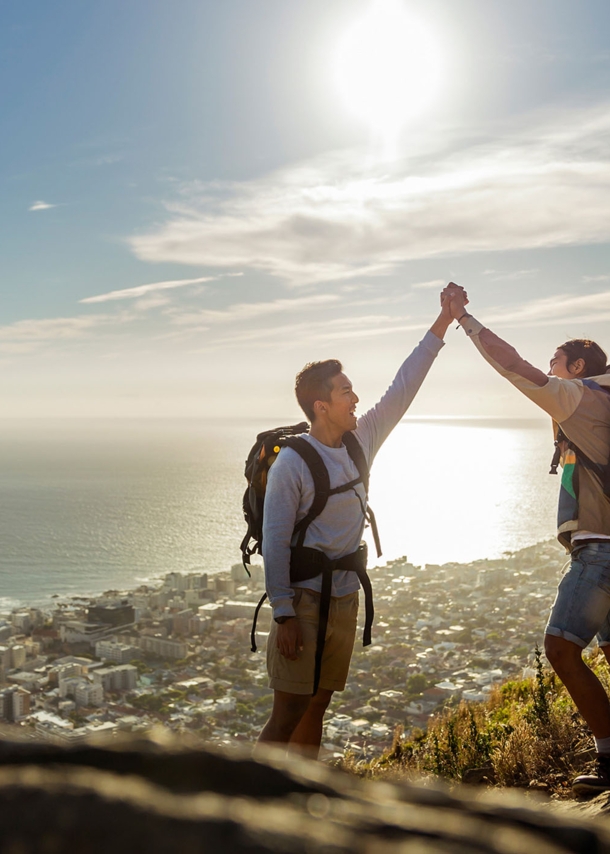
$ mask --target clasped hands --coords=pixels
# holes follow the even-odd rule
[[[463,315],[467,313],[465,307],[469,302],[467,293],[465,289],[453,282],[449,282],[447,286],[442,291],[440,296],[442,309],[449,311],[451,315],[455,320],[459,320]]]

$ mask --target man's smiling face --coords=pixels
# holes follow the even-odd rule
[[[359,399],[353,389],[351,382],[343,372],[333,376],[330,398],[326,403],[326,414],[329,422],[344,432],[354,430],[357,425],[355,410]]]

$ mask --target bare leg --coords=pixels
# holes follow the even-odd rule
[[[333,691],[319,688],[315,695],[311,699],[308,707],[294,731],[290,739],[290,750],[308,755],[312,758],[317,759],[321,743],[324,715],[333,695]]]
[[[566,688],[579,711],[596,738],[600,739],[610,737],[610,702],[602,685],[598,679],[582,659],[582,649],[576,644],[563,638],[546,634],[545,639],[545,652],[549,661]]]
[[[271,715],[260,735],[258,741],[260,743],[268,743],[287,744],[290,740],[301,719],[306,712],[311,699],[311,695],[301,695],[275,690],[273,707]]]

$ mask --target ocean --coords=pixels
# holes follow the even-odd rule
[[[62,598],[130,588],[156,579],[170,571],[215,573],[240,562],[239,545],[244,532],[241,499],[244,487],[243,463],[257,432],[271,425],[253,421],[233,422],[159,419],[144,421],[0,422],[0,608],[49,603],[57,594]],[[404,556],[418,565],[496,557],[553,536],[558,479],[547,474],[553,448],[550,424],[540,421],[408,419],[399,424],[378,455],[372,471],[370,502],[377,516],[384,556],[371,565]]]

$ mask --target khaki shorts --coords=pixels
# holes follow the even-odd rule
[[[293,605],[303,633],[303,649],[298,659],[293,661],[281,655],[277,647],[277,625],[272,618],[267,647],[267,668],[269,676],[269,687],[275,690],[297,694],[312,694],[317,638],[320,594],[305,588],[295,588]],[[320,688],[335,691],[344,691],[355,639],[358,608],[358,591],[342,597],[331,597],[328,624],[321,668]]]

